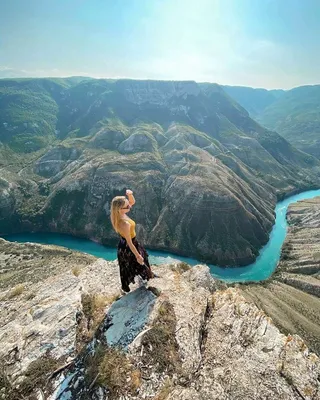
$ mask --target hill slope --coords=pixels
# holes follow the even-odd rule
[[[258,117],[267,107],[271,105],[285,94],[285,91],[280,89],[278,90],[256,89],[256,88],[237,86],[232,86],[222,85],[225,92],[238,102],[243,107],[247,110],[252,118]]]
[[[296,147],[317,157],[320,158],[320,85],[302,86],[288,91],[276,101],[264,110],[257,118],[258,121],[269,129],[275,130]]]
[[[312,86],[301,86],[288,91],[278,90],[255,89],[247,87],[223,86],[224,90],[241,105],[248,110],[252,118],[256,119],[259,123],[269,129],[276,131],[297,148],[314,156],[320,158],[320,85],[314,85]]]

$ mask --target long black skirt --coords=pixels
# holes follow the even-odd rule
[[[130,292],[129,284],[134,282],[135,276],[140,275],[143,280],[149,280],[153,276],[149,262],[148,257],[149,255],[146,250],[136,239],[136,237],[133,238],[132,241],[138,251],[142,256],[144,260],[144,265],[139,264],[134,254],[129,247],[125,238],[121,237],[118,246],[117,254],[120,271],[120,275],[122,288],[125,292]]]

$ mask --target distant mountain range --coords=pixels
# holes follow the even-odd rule
[[[111,245],[117,238],[112,230],[108,214],[112,197],[122,193],[129,187],[134,190],[138,201],[132,216],[138,220],[137,233],[147,246],[188,255],[222,265],[243,265],[253,261],[262,245],[267,242],[274,219],[274,207],[276,200],[287,194],[320,185],[320,160],[298,150],[276,132],[266,129],[250,118],[249,113],[217,84],[198,84],[192,81],[146,81],[75,78],[61,79],[0,79],[0,234],[20,230],[41,230],[61,232],[86,237]]]
[[[258,117],[265,109],[276,101],[286,92],[280,89],[278,90],[269,90],[261,88],[255,88],[240,86],[234,86],[222,85],[225,92],[233,98],[247,110],[252,118]]]
[[[246,87],[240,87],[224,86],[224,90],[240,104],[247,109],[251,116],[268,129],[275,130],[296,147],[316,157],[320,158],[320,85],[315,85],[311,86],[301,86],[288,91],[276,90],[255,89]]]

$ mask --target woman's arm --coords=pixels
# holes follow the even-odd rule
[[[135,203],[135,199],[133,195],[133,192],[131,190],[127,189],[126,191],[126,195],[127,195],[130,206],[134,205]]]
[[[138,262],[141,264],[143,264],[143,258],[138,251],[132,241],[130,233],[130,225],[129,223],[124,221],[122,225],[122,229],[123,235],[126,240],[129,247],[133,253],[136,257]]]

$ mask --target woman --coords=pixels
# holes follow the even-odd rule
[[[121,235],[117,253],[120,270],[120,274],[122,289],[125,292],[130,292],[129,284],[134,282],[135,276],[140,275],[142,279],[148,280],[154,277],[149,264],[147,251],[144,248],[136,239],[135,226],[135,222],[126,215],[135,203],[135,200],[132,191],[128,189],[126,192],[128,199],[124,196],[117,196],[113,198],[111,206],[111,220],[114,230]]]

